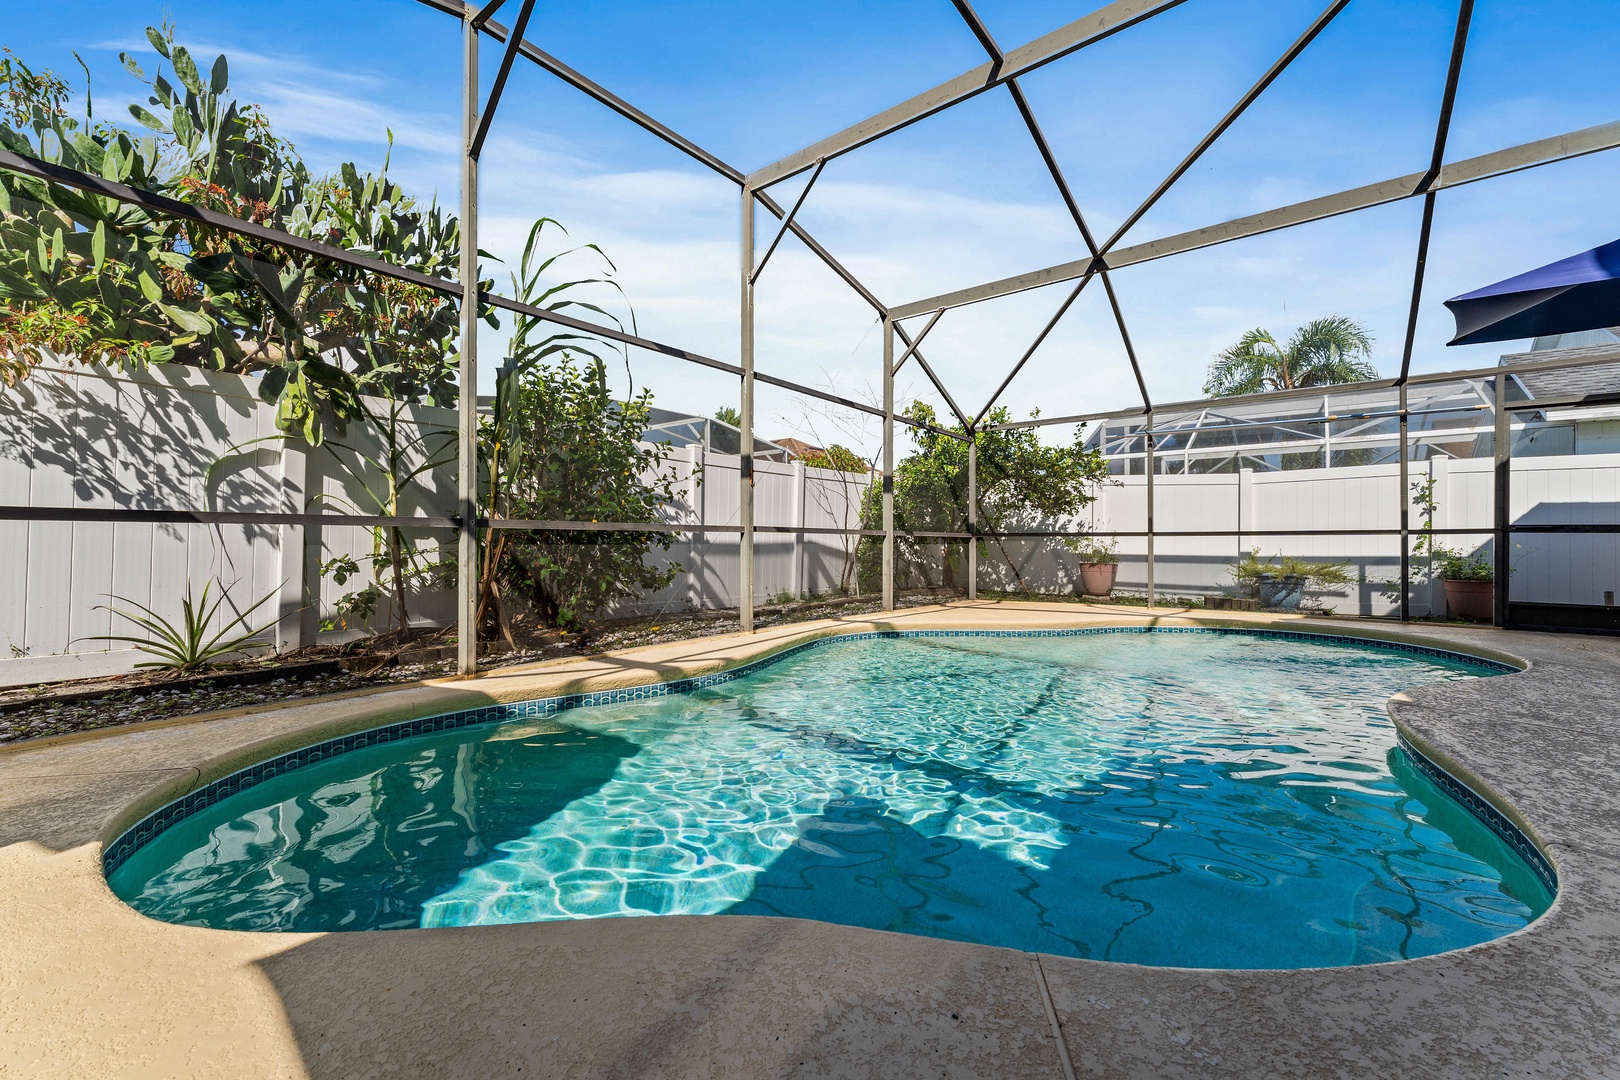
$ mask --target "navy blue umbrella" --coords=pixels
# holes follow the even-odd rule
[[[1457,333],[1449,345],[1510,340],[1620,326],[1620,239],[1596,248],[1445,301],[1456,320]]]

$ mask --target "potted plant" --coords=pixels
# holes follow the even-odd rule
[[[1349,584],[1352,580],[1347,563],[1310,562],[1292,556],[1261,559],[1256,547],[1237,563],[1229,564],[1228,569],[1235,583],[1244,588],[1266,608],[1295,609],[1299,607],[1307,588],[1322,590]]]
[[[1480,552],[1471,555],[1439,545],[1433,545],[1432,552],[1436,571],[1441,577],[1448,609],[1451,615],[1475,621],[1491,622],[1494,615],[1494,566],[1490,558]]]
[[[1083,596],[1108,597],[1114,586],[1118,569],[1117,539],[1113,537],[1103,537],[1094,535],[1069,543],[1078,556],[1080,564],[1080,589]]]

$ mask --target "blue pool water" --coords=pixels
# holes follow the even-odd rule
[[[251,930],[355,930],[675,913],[785,915],[1075,956],[1158,965],[1239,968],[1343,965],[1422,956],[1502,936],[1546,910],[1550,891],[1512,848],[1416,770],[1397,745],[1383,702],[1398,689],[1493,672],[1460,659],[1257,634],[1212,633],[908,637],[831,642],[703,690],[407,738],[307,765],[227,797],[168,828],[113,872],[112,888],[139,911],[172,922]]]

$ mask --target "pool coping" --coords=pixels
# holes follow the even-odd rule
[[[1620,694],[1620,640],[1449,627],[1400,628],[1321,620],[1007,602],[959,604],[714,638],[488,677],[246,713],[0,748],[0,1073],[258,1076],[428,1074],[615,1076],[790,1075],[1055,1076],[1067,1056],[1076,1074],[1282,1076],[1613,1075],[1620,1038],[1620,799],[1607,782],[1620,765],[1612,703]],[[1395,695],[1388,709],[1403,742],[1522,830],[1557,869],[1560,888],[1551,910],[1526,928],[1492,942],[1411,961],[1343,968],[1241,971],[1141,967],[1043,955],[788,919],[686,916],[360,934],[265,934],[172,926],[138,916],[112,895],[101,872],[102,844],[153,807],[255,760],[383,723],[564,692],[622,688],[739,668],[815,638],[886,629],[1023,629],[1147,625],[1260,627],[1430,646],[1519,667],[1519,674],[1442,684]]]

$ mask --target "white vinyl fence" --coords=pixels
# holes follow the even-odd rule
[[[386,455],[388,425],[353,425],[317,450],[275,436],[272,407],[257,399],[255,379],[176,366],[125,375],[87,367],[41,369],[16,387],[0,389],[0,504],[18,506],[349,513],[449,516],[454,508],[453,411],[415,406],[399,414],[394,442],[408,463],[438,460],[389,507],[385,474],[370,463]],[[276,643],[284,649],[315,639],[321,618],[366,579],[341,587],[319,572],[322,563],[344,554],[363,561],[374,551],[374,531],[362,527],[0,521],[0,685],[127,670],[142,655],[105,637],[135,630],[106,609],[118,596],[177,620],[182,598],[210,586],[228,595],[220,620],[274,592],[253,625],[275,624]],[[1345,614],[1386,615],[1395,612],[1400,543],[1395,536],[1287,537],[1265,530],[1397,528],[1399,509],[1395,465],[1155,478],[1155,528],[1163,532],[1233,530],[1231,537],[1157,537],[1154,584],[1163,597],[1235,591],[1227,567],[1248,549],[1351,563],[1355,584],[1310,599]],[[737,605],[739,534],[700,528],[738,524],[738,458],[691,446],[675,450],[670,460],[681,493],[664,517],[696,527],[655,558],[680,562],[683,571],[668,589],[617,607],[621,614]],[[1517,458],[1513,463],[1512,518],[1523,523],[1620,523],[1620,454]],[[1620,591],[1620,536],[1524,534],[1514,544],[1514,600],[1603,605]],[[855,529],[869,477],[762,461],[755,463],[756,522],[761,526]],[[854,535],[758,532],[756,601],[853,587]],[[1490,551],[1492,461],[1439,459],[1412,465],[1412,480],[1434,479],[1438,528],[1478,528],[1478,534],[1443,538],[1453,548]],[[981,563],[981,588],[1012,588],[1009,558],[1029,587],[1050,593],[1074,590],[1078,557],[1055,541],[1007,540]],[[1098,530],[1142,531],[1146,520],[1146,478],[1128,475],[1103,490],[1083,522]],[[414,589],[407,603],[412,624],[440,625],[452,618],[452,597],[441,581]],[[1145,540],[1122,537],[1119,590],[1146,589]],[[1413,614],[1440,613],[1443,594],[1417,575]],[[454,546],[449,532],[411,531],[427,560]]]
[[[862,498],[871,479],[867,476],[806,467],[802,462],[782,463],[756,460],[753,465],[755,529],[774,526],[840,530],[858,528]],[[858,536],[833,533],[778,533],[755,531],[755,599],[760,602],[785,593],[795,597],[855,588],[854,553]],[[658,561],[679,563],[683,570],[670,587],[641,600],[620,605],[616,610],[642,613],[737,606],[740,601],[740,538],[738,533],[699,531],[682,535]],[[682,501],[667,510],[666,520],[693,525],[739,525],[740,456],[716,454],[694,444],[675,452],[671,459]]]
[[[1285,536],[1265,531],[1399,529],[1398,468],[1397,464],[1262,473],[1154,476],[1155,532],[1233,530],[1237,535],[1218,537],[1155,537],[1155,589],[1161,597],[1237,592],[1227,568],[1248,550],[1350,564],[1354,584],[1309,596],[1309,601],[1347,615],[1390,615],[1398,611],[1399,536]],[[1620,524],[1620,454],[1519,457],[1512,462],[1511,519],[1520,524]],[[1521,534],[1513,544],[1511,595],[1515,601],[1602,605],[1620,588],[1620,538],[1612,534]],[[1469,553],[1492,553],[1493,480],[1491,459],[1436,459],[1410,465],[1412,483],[1434,480],[1435,528],[1479,529],[1473,534],[1442,536],[1436,542]],[[1078,557],[1049,541],[1007,540],[1007,552],[1031,588],[1051,592],[1073,591],[1078,579]],[[1126,532],[1146,530],[1146,477],[1120,476],[1073,526]],[[1118,541],[1121,562],[1116,589],[1141,593],[1147,584],[1146,539],[1126,537]],[[1425,582],[1423,557],[1414,557],[1413,615],[1444,614],[1443,592],[1438,582]],[[994,544],[979,578],[982,588],[1012,588],[1015,580]],[[1409,523],[1415,534],[1423,520],[1413,506]]]
[[[174,365],[125,374],[94,367],[42,368],[13,388],[0,387],[0,505],[18,506],[451,516],[455,508],[454,410],[409,406],[390,424],[387,402],[369,403],[383,425],[351,424],[319,449],[276,437],[273,407],[257,399],[257,379]],[[138,632],[105,608],[130,600],[177,621],[186,592],[199,599],[205,586],[227,594],[216,625],[273,591],[277,596],[254,614],[253,626],[275,625],[276,644],[284,650],[312,640],[338,600],[367,582],[375,532],[365,527],[0,521],[0,685],[119,672],[145,656],[105,636]],[[756,520],[762,525],[854,528],[867,477],[760,461],[756,466]],[[653,611],[736,605],[738,598],[738,534],[700,532],[682,536],[666,556],[684,568],[670,589],[620,610]],[[855,537],[760,533],[757,544],[757,599],[839,588]],[[739,458],[693,447],[672,457],[684,498],[665,513],[669,520],[698,524],[737,524]],[[408,597],[407,613],[412,625],[442,625],[454,617],[451,591],[425,584]],[[439,463],[402,491],[397,507],[390,507],[386,472],[373,465],[387,456],[390,440],[378,431],[390,431],[405,472],[432,459]],[[454,551],[449,531],[411,530],[409,535],[429,561]],[[344,587],[320,573],[320,564],[346,554],[368,568]],[[386,598],[373,622],[390,616]]]

